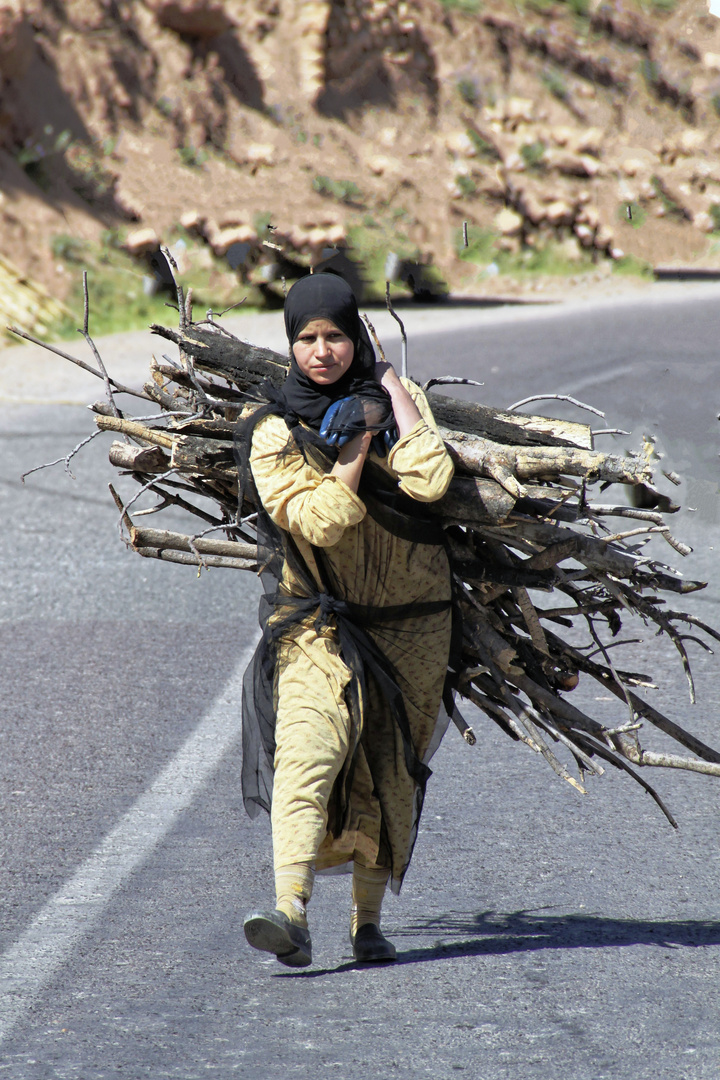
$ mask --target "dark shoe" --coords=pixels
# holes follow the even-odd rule
[[[362,963],[373,962],[387,962],[394,961],[397,955],[395,946],[383,935],[378,926],[372,923],[367,923],[360,926],[355,935],[350,937],[355,960]]]
[[[244,922],[244,930],[247,941],[253,948],[275,954],[279,962],[290,967],[307,967],[312,961],[312,951],[310,931],[292,923],[284,913],[276,909],[272,911],[253,912],[247,916]]]

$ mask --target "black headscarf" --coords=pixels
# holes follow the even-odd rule
[[[287,409],[317,431],[329,406],[336,400],[353,395],[360,395],[389,403],[389,396],[374,378],[375,354],[366,329],[360,317],[356,300],[350,285],[342,278],[332,272],[304,276],[294,284],[288,293],[284,308],[285,327],[290,347],[291,366],[282,390]],[[292,353],[292,347],[307,323],[316,318],[328,319],[353,342],[354,354],[350,369],[336,382],[327,386],[319,385],[302,373]]]

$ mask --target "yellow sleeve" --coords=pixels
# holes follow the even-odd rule
[[[319,547],[330,547],[338,543],[345,529],[362,521],[366,512],[365,504],[339,477],[320,473],[307,463],[298,449],[293,447],[286,450],[289,434],[286,424],[279,416],[269,416],[259,423],[253,434],[250,465],[257,492],[265,509],[278,527]]]
[[[402,383],[411,395],[422,417],[412,429],[398,441],[389,453],[388,464],[398,476],[399,487],[414,499],[424,502],[438,501],[446,493],[453,475],[454,467],[437,428],[425,395],[417,385],[406,379],[401,379]]]

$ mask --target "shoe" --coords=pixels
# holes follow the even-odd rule
[[[276,909],[272,911],[258,911],[250,913],[244,921],[244,930],[247,941],[253,948],[275,954],[279,962],[289,967],[302,967],[310,965],[312,961],[312,952],[311,937],[309,931],[291,922],[283,912]]]
[[[355,960],[362,963],[373,962],[390,962],[396,960],[397,955],[395,946],[383,935],[378,926],[372,923],[367,923],[359,927],[354,937],[351,932],[350,938]]]

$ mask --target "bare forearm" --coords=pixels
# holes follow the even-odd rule
[[[391,398],[398,433],[400,437],[409,433],[422,418],[421,414],[411,396],[402,383],[391,365],[379,363],[376,367],[377,375],[381,375],[379,381]]]
[[[363,468],[372,438],[372,432],[364,432],[353,439],[340,449],[337,460],[332,470],[332,474],[342,480],[353,492],[357,493]]]

